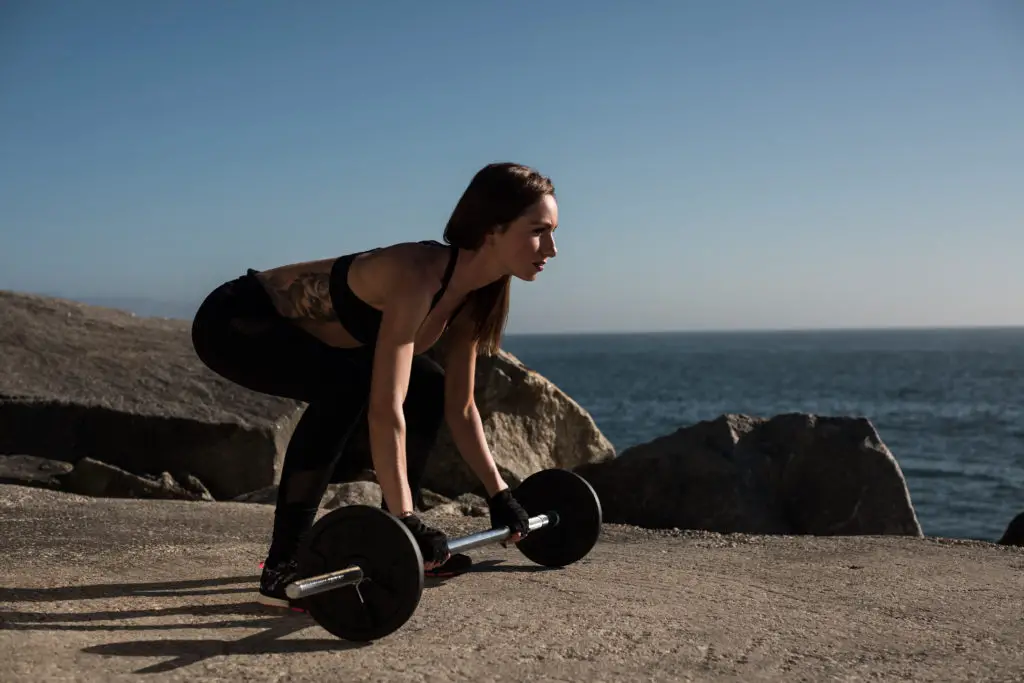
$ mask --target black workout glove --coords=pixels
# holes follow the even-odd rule
[[[410,515],[399,518],[411,532],[420,549],[425,563],[444,563],[448,557],[449,553],[447,538],[444,532],[428,526],[415,515]]]
[[[492,528],[498,528],[509,527],[513,533],[518,532],[525,537],[529,530],[529,515],[513,496],[510,489],[504,489],[487,500]]]

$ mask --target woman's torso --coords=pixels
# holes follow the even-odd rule
[[[328,259],[291,264],[256,273],[257,278],[270,296],[278,313],[308,333],[329,345],[341,348],[353,348],[374,343],[383,305],[389,290],[385,272],[398,268],[418,268],[438,276],[434,304],[416,334],[414,352],[418,354],[428,350],[440,337],[459,303],[447,290],[447,283],[455,264],[453,248],[434,242],[400,244]]]

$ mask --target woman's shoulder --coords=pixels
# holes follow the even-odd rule
[[[441,275],[450,258],[451,247],[433,240],[396,243],[374,250],[371,258],[379,262],[384,262],[390,267],[411,275],[422,275],[429,278],[434,274]]]
[[[350,267],[353,272],[354,280],[364,282],[379,293],[428,289],[433,292],[440,284],[450,261],[451,247],[432,240],[394,243],[357,253]]]

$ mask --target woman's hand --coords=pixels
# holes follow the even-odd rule
[[[529,515],[513,496],[510,489],[506,488],[489,498],[487,502],[490,514],[492,528],[498,528],[509,527],[512,531],[511,535],[505,543],[516,543],[529,533]]]

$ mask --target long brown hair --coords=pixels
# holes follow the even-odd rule
[[[491,163],[476,173],[456,205],[444,231],[444,242],[462,249],[475,250],[482,246],[487,235],[494,231],[503,231],[529,207],[546,195],[555,195],[552,181],[530,167],[509,162]],[[487,355],[496,354],[499,348],[509,309],[511,277],[505,276],[500,279],[471,293],[465,308],[475,325],[474,336],[480,353]]]

